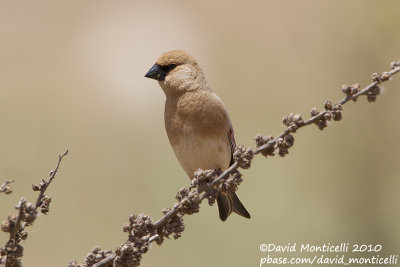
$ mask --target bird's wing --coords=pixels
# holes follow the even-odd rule
[[[230,126],[228,133],[227,134],[227,136],[230,144],[231,150],[231,155],[230,166],[234,163],[233,156],[234,150],[235,152],[236,144],[234,136],[234,132],[231,122],[230,123],[229,122]]]

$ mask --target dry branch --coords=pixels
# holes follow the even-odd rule
[[[38,208],[41,208],[41,213],[46,214],[49,210],[49,205],[51,201],[51,197],[44,195],[47,189],[57,174],[60,164],[64,156],[68,154],[68,149],[64,154],[60,155],[56,167],[51,171],[47,180],[43,179],[41,181],[38,185],[33,185],[32,188],[35,191],[40,191],[35,204],[29,203],[22,197],[15,208],[18,210],[18,216],[10,215],[5,219],[1,225],[2,231],[9,233],[9,238],[4,247],[0,248],[0,267],[15,267],[22,266],[21,261],[23,254],[23,247],[19,244],[21,240],[26,240],[28,233],[24,231],[26,226],[32,225],[36,217]]]
[[[164,215],[157,221],[153,223],[149,216],[142,214],[129,216],[129,225],[124,226],[124,231],[129,234],[129,239],[116,249],[114,253],[109,250],[105,251],[96,246],[87,256],[81,266],[74,261],[69,263],[69,267],[118,267],[122,266],[127,267],[139,266],[143,254],[147,252],[150,243],[154,241],[161,246],[164,238],[172,235],[175,239],[180,237],[184,229],[182,218],[185,214],[189,215],[199,211],[199,205],[206,198],[210,205],[214,204],[216,195],[220,192],[231,193],[236,191],[238,186],[242,180],[238,168],[246,169],[250,167],[253,156],[261,153],[265,157],[272,156],[277,152],[280,156],[284,156],[288,153],[288,149],[294,144],[294,138],[292,134],[301,128],[315,123],[320,130],[324,130],[330,120],[338,121],[342,119],[342,106],[351,100],[355,101],[364,94],[369,102],[374,102],[381,91],[379,84],[388,80],[394,75],[400,71],[400,60],[391,63],[391,71],[372,75],[373,82],[362,89],[357,83],[351,86],[343,85],[341,90],[346,96],[335,104],[329,101],[324,102],[324,111],[319,111],[315,108],[311,108],[311,117],[304,122],[300,115],[290,114],[282,119],[287,128],[275,138],[268,136],[263,137],[259,133],[255,138],[256,148],[254,149],[238,146],[234,154],[235,163],[223,172],[219,170],[197,170],[191,184],[188,188],[182,188],[176,196],[177,202],[172,209],[168,208],[163,210]]]

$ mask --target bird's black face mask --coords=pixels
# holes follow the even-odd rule
[[[165,79],[165,77],[168,73],[170,71],[176,67],[176,64],[170,64],[166,66],[161,66],[157,64],[154,64],[151,68],[145,75],[145,77],[153,79],[160,81],[164,81]]]

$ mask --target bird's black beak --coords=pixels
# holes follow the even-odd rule
[[[153,79],[160,81],[164,81],[165,77],[167,73],[166,72],[162,70],[160,66],[156,64],[154,64],[151,68],[145,75],[145,77]]]

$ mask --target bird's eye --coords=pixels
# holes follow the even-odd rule
[[[170,65],[162,66],[161,65],[161,69],[166,73],[167,73],[174,69],[177,65],[175,64],[168,64]]]
[[[172,70],[178,65],[175,64],[170,64],[167,66],[170,72]]]

